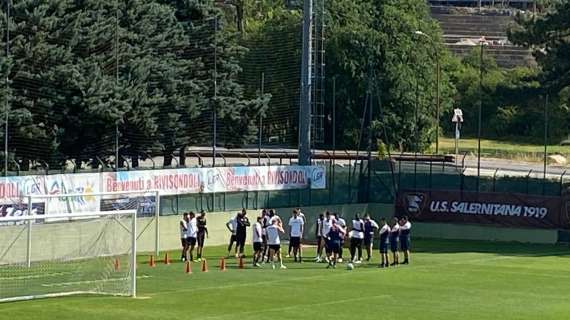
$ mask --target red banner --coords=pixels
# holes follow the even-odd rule
[[[502,193],[468,192],[437,190],[428,191],[424,190],[405,190],[398,193],[396,201],[396,216],[408,215],[413,221],[428,222],[486,224],[508,227],[524,227],[557,229],[570,227],[569,210],[570,212],[570,202],[562,197],[551,197],[509,193]]]

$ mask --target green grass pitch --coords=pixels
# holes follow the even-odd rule
[[[147,265],[147,256],[139,256],[138,275],[138,298],[98,296],[77,296],[0,304],[0,319],[117,319],[121,320],[134,319],[312,319],[514,319],[570,319],[570,251],[567,246],[535,245],[467,241],[415,240],[411,265],[392,268],[386,270],[377,268],[378,253],[374,252],[375,263],[359,265],[352,271],[346,271],[344,263],[334,270],[325,270],[325,265],[308,262],[299,265],[286,260],[287,270],[273,270],[267,265],[262,269],[251,269],[249,259],[245,270],[237,270],[234,258],[228,260],[228,269],[225,273],[217,270],[218,259],[225,252],[222,247],[206,248],[210,269],[208,273],[200,273],[198,263],[193,263],[193,275],[184,274],[184,264],[174,261],[170,266],[159,263],[153,269]],[[307,259],[314,256],[314,248],[305,253]],[[179,252],[171,252],[173,258],[179,257]]]

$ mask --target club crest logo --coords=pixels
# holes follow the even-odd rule
[[[405,208],[408,214],[419,214],[422,210],[424,206],[426,197],[425,194],[419,193],[412,193],[410,194],[405,194],[404,201]]]

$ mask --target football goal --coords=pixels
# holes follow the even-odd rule
[[[0,219],[0,302],[12,301],[80,294],[95,294],[129,296],[136,296],[136,264],[137,240],[142,237],[146,238],[147,248],[158,253],[159,220],[158,216],[159,196],[157,192],[127,192],[117,193],[41,195],[27,196],[12,204],[10,213]]]

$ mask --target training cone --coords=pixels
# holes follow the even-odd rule
[[[151,267],[155,267],[156,265],[155,260],[153,255],[151,255],[149,261],[149,266]]]
[[[192,269],[190,261],[186,261],[185,264],[185,273],[190,274],[192,273]]]
[[[164,264],[168,265],[172,264],[171,263],[168,253],[165,253],[164,262]]]
[[[207,260],[205,259],[202,260],[202,264],[201,271],[204,272],[208,272],[208,269]]]
[[[114,261],[113,266],[114,264],[114,270],[116,271],[120,271],[120,263],[118,258],[115,258]]]
[[[226,264],[225,259],[223,256],[220,260],[219,269],[221,271],[226,271]]]
[[[245,268],[244,263],[243,257],[240,256],[239,258],[239,262],[238,267],[239,269],[243,269]]]

